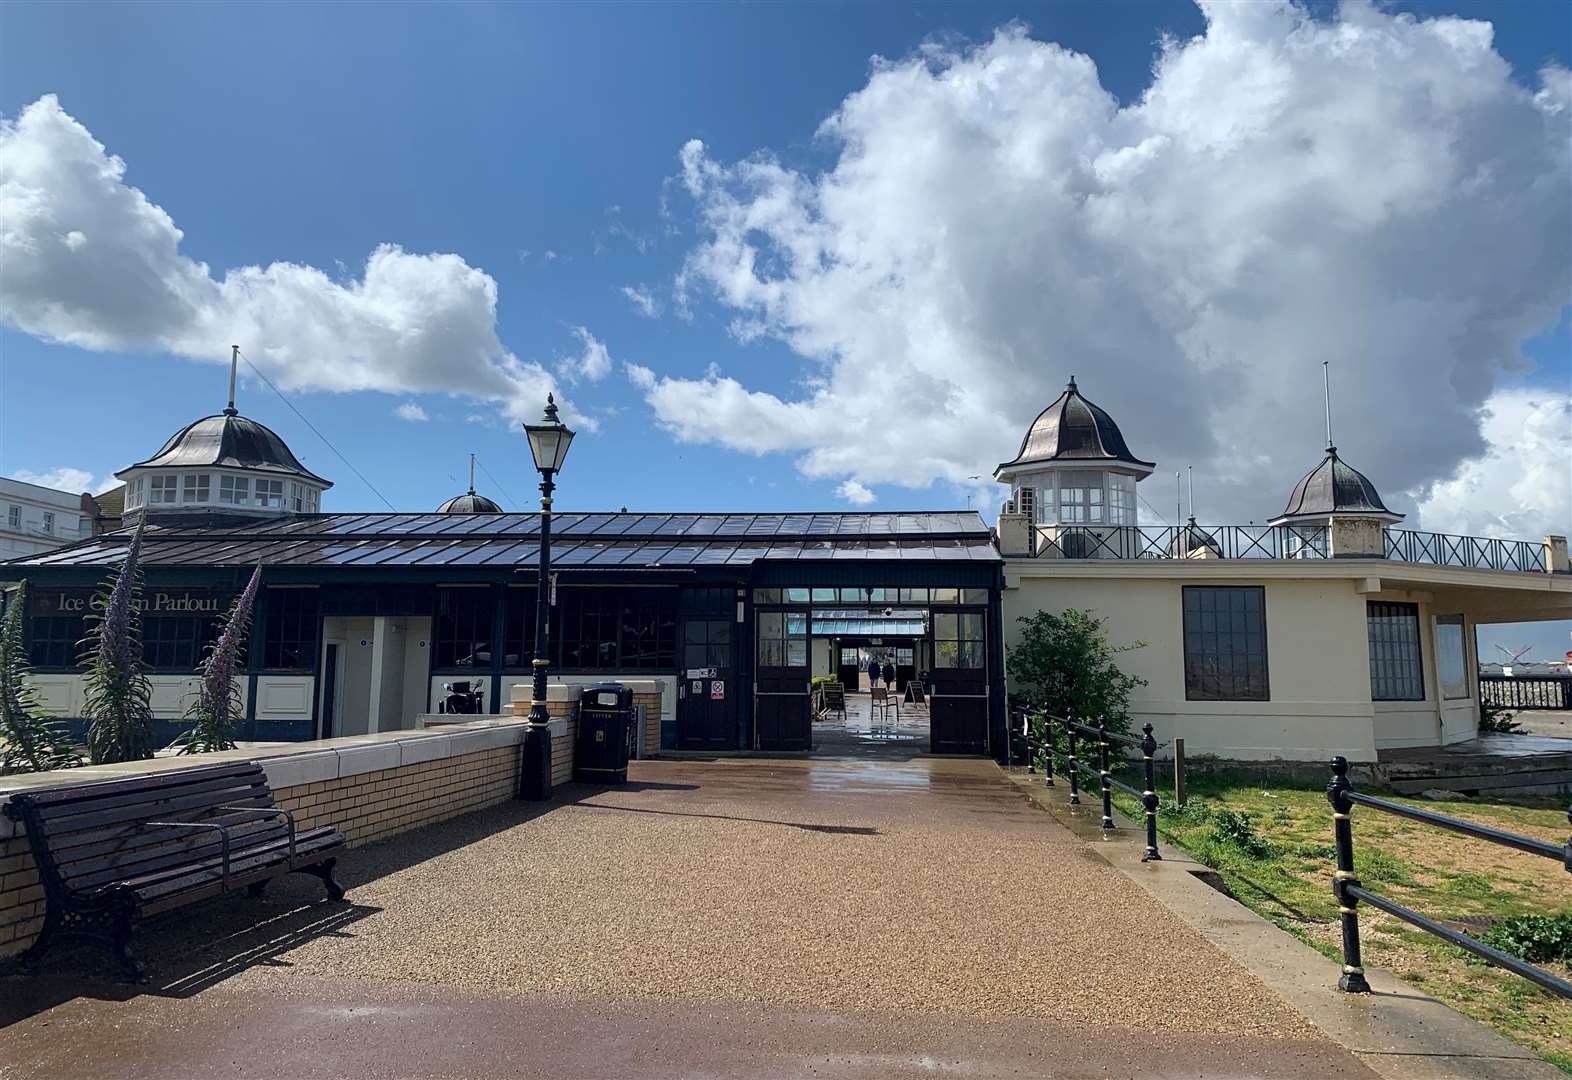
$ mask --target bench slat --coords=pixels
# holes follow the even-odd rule
[[[221,859],[214,858],[191,868],[135,879],[126,883],[145,904],[187,893],[212,885],[222,890]],[[275,869],[288,859],[287,844],[281,842],[259,850],[250,849],[240,857],[231,856],[231,877],[263,869]],[[297,840],[297,861],[305,863],[342,845],[342,837],[334,830],[327,826]]]
[[[85,813],[139,805],[175,798],[227,790],[244,791],[267,786],[265,774],[259,772],[249,776],[210,777],[194,783],[187,783],[156,790],[141,790],[104,795],[94,798],[52,803],[38,809],[39,820],[48,822],[68,821],[73,817]]]
[[[163,867],[188,863],[222,852],[222,841],[216,832],[205,830],[191,830],[187,838],[153,847],[144,846],[125,853],[118,852],[61,867],[61,877],[70,888],[87,891],[107,883],[154,871]],[[287,826],[276,826],[231,833],[232,851],[278,839],[287,840]],[[158,830],[168,832],[172,836],[178,835],[175,830]]]
[[[23,793],[27,802],[38,810],[80,800],[88,801],[146,790],[170,791],[186,784],[198,783],[227,776],[236,777],[259,774],[265,777],[263,768],[256,762],[242,762],[229,765],[197,766],[190,769],[130,778],[99,781],[55,789]]]
[[[43,837],[63,839],[93,829],[131,822],[171,819],[202,808],[228,804],[267,806],[272,804],[271,792],[254,788],[243,791],[225,789],[219,792],[202,793],[100,811],[83,812],[66,819],[45,819],[40,824]]]

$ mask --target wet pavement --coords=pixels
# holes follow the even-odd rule
[[[139,942],[153,979],[136,988],[96,980],[94,955],[54,954],[38,979],[0,969],[0,1078],[116,1077],[933,1076],[1355,1077],[1372,1075],[1274,993],[1021,798],[990,762],[925,758],[910,762],[805,761],[638,762],[625,789],[566,788],[549,807],[509,804],[349,853],[344,871],[350,902],[322,903],[310,882],[277,884],[264,899],[230,898],[150,923]]]

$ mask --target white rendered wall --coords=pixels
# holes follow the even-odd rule
[[[1187,755],[1210,754],[1234,759],[1316,761],[1338,753],[1357,761],[1374,761],[1376,748],[1365,627],[1365,597],[1356,593],[1351,580],[1290,581],[1198,580],[1193,584],[1265,586],[1270,701],[1188,701],[1185,696],[1183,646],[1182,579],[1080,578],[1027,578],[1003,593],[1003,615],[1007,648],[1018,640],[1018,617],[1042,610],[1088,609],[1107,619],[1106,631],[1114,644],[1144,641],[1146,646],[1117,657],[1121,668],[1148,681],[1132,694],[1134,725],[1150,722],[1159,741],[1185,737]]]

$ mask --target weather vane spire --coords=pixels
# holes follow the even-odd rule
[[[1330,399],[1329,368],[1329,362],[1324,359],[1322,363],[1323,371],[1324,403],[1325,413],[1326,445],[1329,452],[1335,450],[1332,433],[1332,423]]]
[[[229,383],[228,403],[224,415],[236,415],[237,411],[235,402],[237,373],[239,357],[239,345],[232,345],[231,368]]]

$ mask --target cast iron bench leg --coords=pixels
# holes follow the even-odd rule
[[[345,892],[341,885],[335,880],[334,873],[337,857],[326,860],[318,864],[300,868],[299,872],[309,874],[320,879],[327,891],[330,899],[337,901],[344,900]]]

